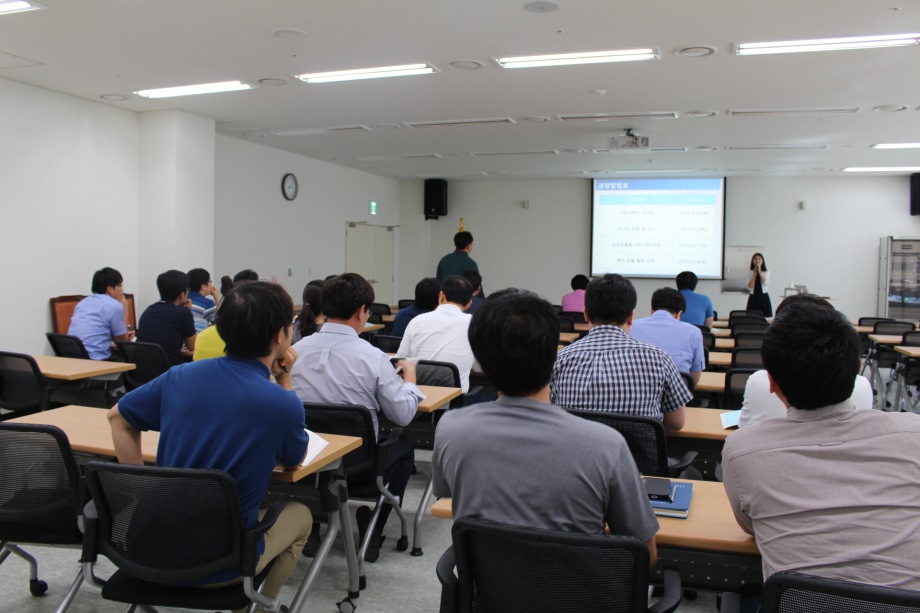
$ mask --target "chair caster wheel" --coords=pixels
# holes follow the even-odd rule
[[[399,551],[404,551],[408,550],[408,537],[404,535],[399,538],[396,545],[396,549]]]
[[[367,583],[366,576],[363,575],[359,577],[359,590],[364,590],[366,587]]]
[[[342,613],[352,613],[356,610],[357,606],[350,598],[347,597],[341,601],[337,603],[338,610]]]
[[[29,584],[29,588],[31,595],[37,597],[44,596],[47,591],[48,587],[47,583],[45,581],[36,579],[30,579]]]
[[[411,556],[415,557],[419,557],[423,555],[423,551],[421,547],[413,547],[412,551],[410,553]]]

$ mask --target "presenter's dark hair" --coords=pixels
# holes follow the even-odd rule
[[[477,291],[481,286],[482,282],[482,278],[479,272],[472,270],[467,270],[462,273],[463,278],[464,278],[471,284],[473,292]]]
[[[637,301],[636,291],[632,283],[627,279],[618,274],[607,274],[590,282],[586,290],[585,299],[585,308],[588,316],[592,323],[621,325],[625,323],[636,307]]]
[[[421,279],[415,286],[415,306],[421,309],[432,310],[438,306],[438,297],[440,290],[441,282],[435,277]]]
[[[100,294],[105,294],[108,287],[115,287],[123,283],[123,278],[120,272],[111,267],[105,267],[95,272],[93,276],[91,289],[93,293]]]
[[[302,338],[311,335],[317,331],[317,318],[322,312],[322,304],[321,295],[324,282],[320,280],[312,280],[304,288],[302,295],[302,309],[298,317],[297,322],[298,330]]]
[[[812,410],[842,402],[851,397],[860,365],[860,340],[855,330],[845,317],[831,307],[806,299],[791,301],[787,299],[764,335],[762,353],[766,369],[790,404],[797,409]]]
[[[259,275],[252,269],[246,269],[237,273],[232,279],[228,276],[223,276],[221,279],[221,294],[224,295],[230,291],[240,283],[245,282],[255,281],[259,279]]]
[[[573,290],[585,290],[590,283],[590,279],[586,275],[582,274],[578,274],[572,278],[570,283]]]
[[[755,270],[754,259],[755,257],[760,256],[762,261],[761,271],[765,272],[768,270],[766,264],[764,256],[760,253],[754,253],[751,259],[750,270]]]
[[[323,311],[327,318],[341,319],[345,320],[350,319],[363,305],[369,309],[374,302],[374,291],[370,283],[361,276],[355,273],[344,273],[325,282],[321,296]]]
[[[189,288],[189,278],[186,273],[176,270],[169,270],[157,276],[156,283],[161,300],[168,302],[175,301],[183,292],[187,292]]]
[[[673,315],[686,310],[686,301],[683,295],[678,290],[669,287],[665,287],[655,291],[652,296],[651,301],[651,307],[653,311],[661,310],[665,310]]]
[[[559,339],[559,321],[553,306],[529,291],[512,288],[492,294],[474,313],[469,326],[468,336],[473,353],[488,378],[499,391],[508,396],[523,396],[537,392],[549,384],[556,356]]]
[[[293,317],[293,301],[284,288],[277,284],[264,281],[253,281],[240,284],[224,297],[219,308],[216,325],[218,333],[225,342],[227,354],[239,357],[250,358],[264,357],[270,355],[272,348],[272,341],[279,330],[285,329],[291,324]]]
[[[686,289],[692,291],[696,289],[698,282],[698,277],[692,271],[685,271],[678,274],[676,278],[676,285],[678,290]]]
[[[457,250],[461,250],[473,243],[473,237],[471,233],[467,231],[457,232],[454,237],[454,243]]]
[[[206,284],[211,280],[211,276],[209,272],[202,268],[195,268],[188,271],[189,284],[189,288],[194,291],[200,291],[201,287]]]
[[[440,287],[440,291],[443,292],[447,301],[465,306],[471,300],[473,289],[470,283],[463,276],[457,275],[450,275],[444,279]]]

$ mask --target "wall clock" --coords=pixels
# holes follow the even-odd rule
[[[282,194],[286,200],[291,201],[295,199],[298,193],[298,184],[296,176],[290,172],[283,175],[281,184]]]

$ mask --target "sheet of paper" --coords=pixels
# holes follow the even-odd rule
[[[305,428],[305,431],[309,438],[308,450],[305,458],[301,464],[305,466],[311,463],[328,444],[328,441],[315,432]]]
[[[737,410],[735,411],[731,411],[720,414],[720,417],[723,429],[727,429],[738,426],[740,420],[741,410]]]

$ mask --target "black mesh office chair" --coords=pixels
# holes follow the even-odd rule
[[[36,361],[29,355],[10,352],[0,352],[0,408],[8,409],[13,412],[4,415],[3,419],[35,413],[49,409],[51,393],[55,390],[47,381],[40,371]]]
[[[670,569],[664,570],[664,596],[652,606],[648,606],[649,553],[645,544],[629,537],[565,533],[504,525],[473,518],[455,519],[452,529],[452,545],[439,560],[436,571],[442,586],[440,613],[498,612],[509,613],[557,613],[565,611],[603,611],[607,613],[673,612],[681,602],[680,572]]]
[[[3,423],[0,427],[0,564],[12,553],[26,560],[30,567],[29,589],[33,596],[43,596],[48,587],[46,582],[39,579],[36,559],[17,545],[26,544],[77,545],[83,541],[83,535],[78,526],[78,515],[82,512],[83,498],[82,480],[67,437],[61,430],[53,426]],[[72,601],[82,581],[82,572],[77,574],[58,611],[64,611]],[[74,562],[78,558],[74,551]]]
[[[731,310],[729,314],[729,320],[730,322],[737,317],[754,317],[763,318],[763,314],[759,311],[753,310]]]
[[[398,309],[406,308],[415,305],[415,299],[402,299],[397,302]]]
[[[122,341],[117,341],[116,345],[125,362],[132,363],[136,366],[135,370],[125,371],[125,385],[128,392],[154,379],[167,371],[172,365],[165,351],[161,345],[153,343]]]
[[[754,373],[761,369],[757,368],[732,368],[726,372],[722,408],[729,410],[738,410],[742,406],[747,379]]]
[[[402,341],[402,337],[382,334],[375,334],[370,337],[371,343],[385,353],[396,353]]]
[[[897,374],[896,368],[900,361],[900,355],[890,346],[882,344],[874,343],[866,362],[870,369],[870,380],[875,394],[882,393],[882,401],[886,407],[891,405],[887,398],[888,391]],[[873,335],[891,335],[902,336],[907,333],[915,330],[915,325],[909,322],[887,321],[875,322],[873,329]],[[888,381],[883,381],[880,371],[883,368],[890,369]]]
[[[747,333],[739,333],[734,336],[735,344],[735,348],[762,348],[764,333],[755,333],[749,332]]]
[[[737,334],[758,333],[763,334],[769,325],[765,322],[742,322],[738,323],[731,324],[731,333],[733,337]]]
[[[370,312],[374,314],[387,315],[391,315],[391,309],[389,305],[381,303],[373,303],[370,308]]]
[[[277,503],[271,507],[257,527],[245,531],[235,483],[232,477],[223,471],[145,466],[92,462],[87,465],[87,484],[93,500],[85,508],[84,574],[102,586],[102,598],[136,605],[215,610],[244,608],[253,602],[274,613],[281,610],[279,601],[255,592],[268,570],[255,577],[259,540],[280,516],[283,504]],[[176,586],[205,579],[228,569],[241,569],[242,583],[220,588]],[[95,577],[92,571],[99,554],[106,557],[119,569],[103,583]]]
[[[606,425],[618,431],[625,440],[641,474],[648,476],[671,477],[679,477],[686,471],[690,472],[687,478],[700,478],[699,472],[691,465],[698,455],[697,451],[689,451],[680,459],[668,458],[666,433],[662,424],[653,418],[607,412],[569,409],[568,412],[579,417]]]
[[[892,322],[896,320],[890,318],[868,317],[860,317],[858,320],[857,325],[862,326],[873,326],[879,322]]]
[[[559,316],[560,328],[560,333],[575,332],[575,323],[573,319],[569,317],[563,316]]]
[[[91,359],[81,339],[75,336],[53,333],[46,333],[46,336],[56,356],[83,359]]]
[[[920,592],[858,583],[791,572],[780,572],[771,576],[764,585],[761,613],[920,613]],[[739,611],[740,599],[739,594],[722,594],[722,613],[733,613]]]
[[[732,357],[731,368],[735,369],[739,368],[758,369],[764,369],[761,347],[737,347],[732,350]]]
[[[586,323],[584,312],[563,311],[560,315],[573,320],[574,323]]]
[[[710,332],[702,331],[701,333],[702,335],[704,348],[706,348],[712,351],[716,349],[716,336]]]

